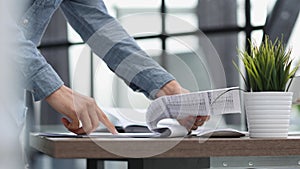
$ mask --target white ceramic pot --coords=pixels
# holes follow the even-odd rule
[[[249,133],[249,137],[267,137],[286,138],[288,135],[288,131],[289,125],[292,100],[293,92],[249,92],[244,94],[246,114]]]

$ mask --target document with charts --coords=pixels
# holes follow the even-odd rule
[[[146,120],[147,124],[150,129],[156,128],[159,121],[166,118],[181,119],[188,116],[205,116],[209,115],[211,116],[224,114],[235,113],[241,113],[240,98],[240,91],[238,87],[233,87],[231,88],[227,88],[211,90],[195,92],[185,94],[165,96],[159,98],[153,101],[148,108],[146,114]]]

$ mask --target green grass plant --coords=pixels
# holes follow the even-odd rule
[[[242,72],[235,62],[233,62],[234,66],[238,70],[242,77],[245,82],[248,91],[258,92],[263,91],[287,91],[291,83],[294,76],[300,65],[299,62],[292,70],[291,68],[293,59],[291,57],[291,49],[286,49],[286,47],[281,40],[276,39],[273,43],[266,35],[266,37],[260,46],[258,46],[250,41],[250,46],[251,52],[243,51],[239,51],[239,57],[244,65],[246,72],[246,76],[244,76]]]

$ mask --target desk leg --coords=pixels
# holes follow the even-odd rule
[[[103,160],[91,159],[87,159],[87,163],[86,167],[87,165],[87,169],[104,169],[104,161]]]
[[[210,158],[174,158],[154,159],[145,159],[139,158],[141,159],[128,159],[128,169],[164,169],[168,168],[185,169],[188,167],[190,169],[209,168],[210,168]]]
[[[171,168],[182,169],[187,169],[187,165],[189,169],[210,168],[210,158],[174,158],[154,159],[148,159],[139,158],[135,159],[128,159],[124,161],[128,162],[128,169],[154,169],[152,168],[159,169]],[[104,160],[91,159],[87,159],[87,169],[104,169]],[[120,161],[119,160],[116,160],[116,161]],[[121,161],[123,161],[124,160],[120,160]]]
[[[128,159],[128,169],[144,169],[144,159],[140,158],[136,158],[138,159]]]

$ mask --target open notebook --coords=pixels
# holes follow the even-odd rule
[[[176,125],[178,126],[174,126],[162,127],[156,129],[152,132],[144,133],[140,132],[138,133],[123,133],[113,134],[106,132],[94,132],[89,135],[77,135],[73,133],[69,132],[61,133],[36,133],[37,135],[42,136],[51,137],[62,138],[66,137],[77,138],[156,138],[177,137],[193,136],[200,137],[223,137],[221,138],[228,137],[241,137],[249,135],[247,134],[249,133],[230,128],[210,129],[200,129],[193,131],[189,134],[186,129],[181,126]]]
[[[223,88],[225,89],[210,90],[178,95],[164,96],[157,99],[152,102],[147,110],[116,108],[103,109],[109,118],[116,127],[120,134],[114,135],[108,133],[104,133],[105,127],[101,126],[98,128],[98,132],[93,133],[88,136],[82,135],[77,136],[77,135],[70,133],[39,133],[42,135],[52,137],[61,137],[65,136],[70,137],[183,137],[190,134],[187,129],[179,124],[174,118],[183,118],[188,116],[209,115],[211,116],[232,113],[241,113],[239,90],[236,88]],[[192,134],[198,136],[221,136],[221,134],[229,136],[243,136],[243,133],[232,129],[218,129],[218,131],[214,130],[197,130],[198,133],[193,132]]]

